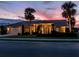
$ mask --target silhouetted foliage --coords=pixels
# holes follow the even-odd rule
[[[70,21],[71,26],[71,28],[73,24],[73,27],[74,27],[73,23],[74,25],[75,24],[75,20],[74,17],[73,17],[76,13],[76,9],[74,9],[74,7],[78,6],[74,3],[70,1],[71,2],[65,2],[62,6],[61,8],[63,9],[62,15],[65,19],[66,17],[68,21],[68,25]],[[74,19],[74,23],[73,20],[73,18]]]
[[[25,11],[25,19],[28,20],[29,20],[29,26],[31,22],[31,21],[35,19],[34,15],[32,13],[36,12],[36,10],[32,8],[26,8]],[[30,26],[29,29],[30,31]],[[30,32],[30,34],[31,34],[31,33]]]
[[[0,26],[1,29],[0,34],[7,34],[7,28],[4,26]]]
[[[30,21],[35,19],[34,15],[32,13],[36,12],[35,9],[31,8],[26,8],[25,11],[25,19],[30,20]]]
[[[70,18],[73,19],[71,21],[71,25],[75,26],[75,18],[74,17]]]

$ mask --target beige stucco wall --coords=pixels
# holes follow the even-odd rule
[[[65,26],[61,26],[57,27],[58,26],[53,26],[49,23],[45,23],[47,24],[34,24],[30,27],[30,31],[29,28],[29,26],[24,26],[24,32],[30,32],[28,31],[35,32],[37,32],[37,29],[39,25],[41,25],[41,27],[39,31],[39,33],[46,34],[51,34],[51,30],[52,31],[55,29],[58,33],[59,32],[65,32],[66,28]],[[8,26],[7,29],[7,33],[12,33],[15,34],[13,33],[19,34],[17,33],[22,33],[22,26],[16,26],[14,29],[12,26]],[[54,29],[53,29],[53,28],[54,28]]]
[[[64,26],[58,26],[60,27],[56,27],[56,31],[58,32],[62,32],[65,33],[66,31],[66,27]]]
[[[10,34],[17,34],[22,32],[21,27],[22,26],[16,26],[15,28],[11,26],[8,26],[7,29],[7,33]]]

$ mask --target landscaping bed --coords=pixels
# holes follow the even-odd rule
[[[54,33],[52,34],[44,34],[32,35],[22,35],[12,36],[8,36],[9,39],[10,38],[43,38],[47,39],[45,38],[50,39],[79,39],[79,34],[77,33]],[[7,37],[3,37],[6,38],[7,38]]]

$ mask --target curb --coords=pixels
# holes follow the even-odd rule
[[[11,41],[39,41],[52,42],[79,42],[79,39],[46,39],[34,38],[0,38],[0,40]]]

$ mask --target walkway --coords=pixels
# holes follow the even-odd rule
[[[13,36],[18,35],[16,34],[10,33],[8,34],[0,35],[0,37],[2,37]]]

